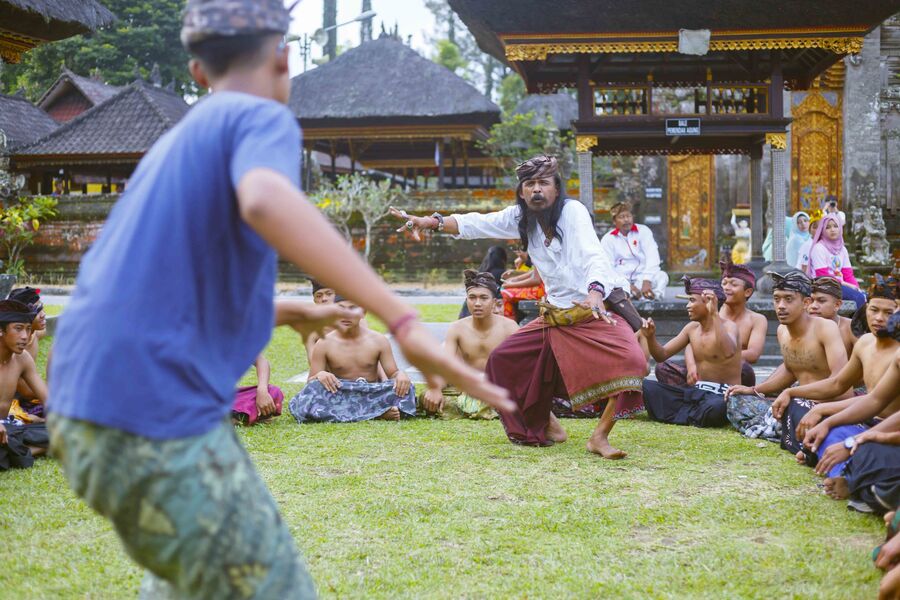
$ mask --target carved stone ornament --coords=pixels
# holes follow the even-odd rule
[[[872,265],[887,266],[891,264],[890,244],[886,238],[887,233],[881,207],[869,205],[865,208],[864,219],[864,232],[860,247],[860,263]]]

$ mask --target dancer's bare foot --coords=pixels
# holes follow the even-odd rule
[[[830,497],[836,500],[846,500],[849,496],[849,489],[845,477],[836,477],[832,478],[826,478],[824,481],[824,492]]]
[[[546,429],[546,435],[548,439],[556,443],[564,443],[568,438],[567,433],[558,419],[553,413],[550,413],[550,419]]]
[[[795,458],[798,464],[802,466],[805,466],[806,462],[805,454],[801,451],[799,451],[795,456]]]
[[[591,437],[587,443],[587,450],[592,453],[598,454],[604,458],[612,460],[619,460],[627,457],[627,453],[612,446],[609,442],[606,436],[599,435],[595,432]]]
[[[400,419],[400,412],[398,407],[391,407],[381,415],[375,418],[379,420],[383,420],[396,421]]]

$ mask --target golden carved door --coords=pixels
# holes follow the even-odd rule
[[[808,212],[822,207],[826,196],[833,195],[841,200],[842,170],[842,101],[840,92],[815,88],[802,97],[796,94],[792,108],[791,147],[792,172],[791,193],[791,203],[792,213],[801,210]]]
[[[695,272],[711,270],[715,255],[714,248],[715,221],[714,214],[714,157],[710,155],[670,156],[668,160],[668,197],[669,201],[668,230],[669,234],[668,263],[670,271]]]

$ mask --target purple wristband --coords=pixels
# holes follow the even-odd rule
[[[588,285],[588,291],[593,292],[595,291],[600,293],[601,295],[605,295],[605,290],[603,285],[598,282],[594,281]]]

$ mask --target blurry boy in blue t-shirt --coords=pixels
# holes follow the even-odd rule
[[[82,262],[76,290],[57,330],[49,405],[52,445],[74,490],[112,523],[130,556],[148,570],[141,588],[145,594],[200,598],[299,598],[315,596],[314,588],[275,503],[228,423],[235,383],[269,339],[272,325],[292,323],[309,333],[347,317],[347,309],[288,301],[273,303],[277,253],[385,321],[410,362],[435,381],[446,380],[502,409],[510,409],[505,391],[490,384],[456,358],[442,354],[409,307],[394,296],[299,191],[300,132],[295,118],[286,107],[290,86],[284,37],[291,19],[281,0],[188,0],[181,39],[193,56],[189,69],[198,83],[216,92],[202,100],[146,153],[96,242]]]

